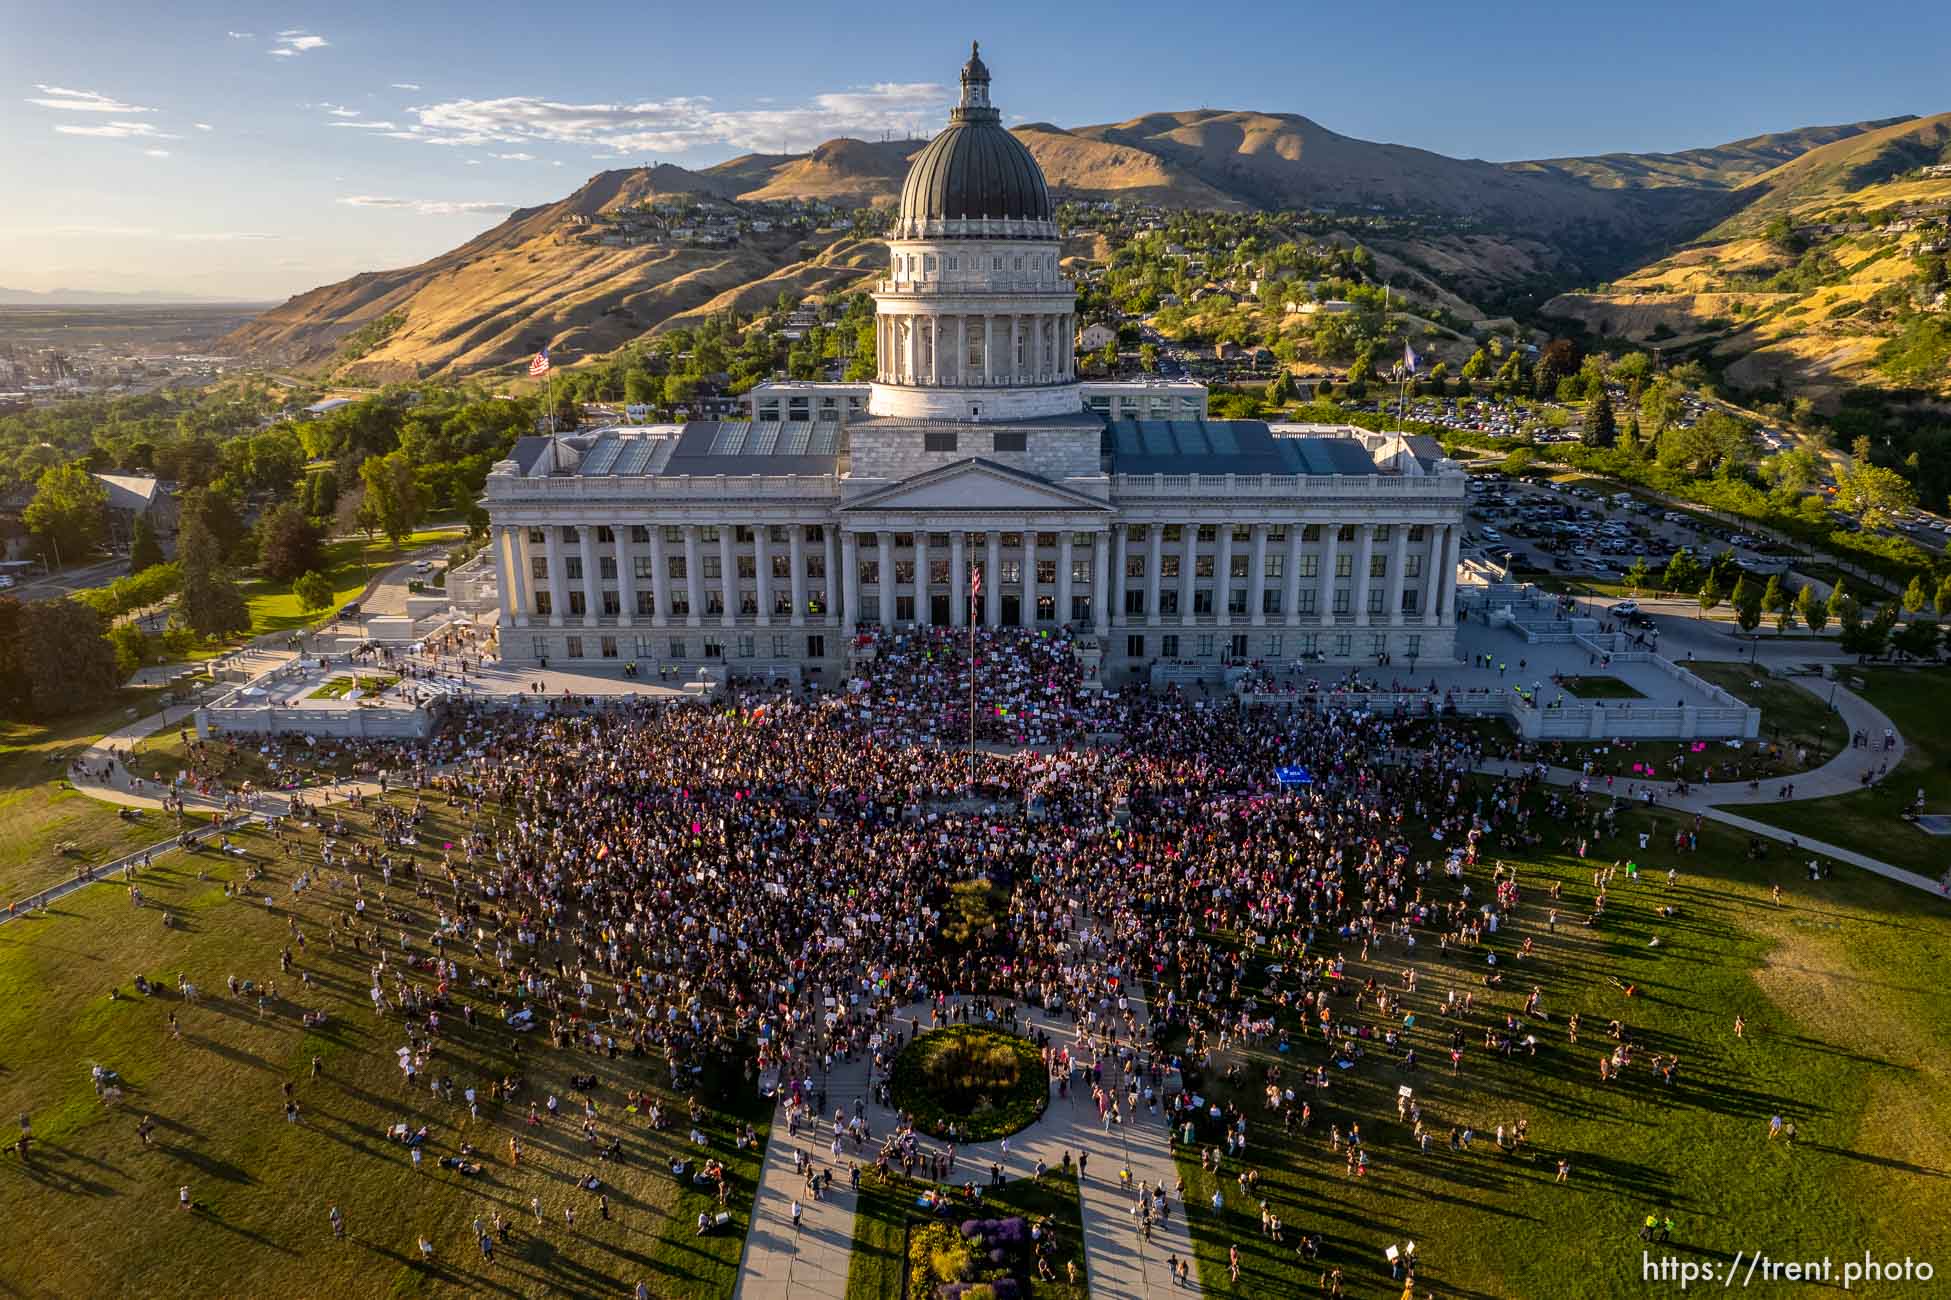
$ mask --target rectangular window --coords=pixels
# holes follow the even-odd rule
[[[993,450],[997,452],[1012,452],[1021,453],[1027,451],[1027,433],[1020,431],[998,431],[993,436]]]
[[[1091,597],[1087,595],[1074,595],[1071,602],[1070,620],[1073,624],[1081,626],[1090,623],[1092,619]]]
[[[616,538],[611,528],[606,525],[598,525],[596,531],[596,542],[607,544],[614,544]]]
[[[567,593],[568,599],[567,610],[570,615],[581,616],[586,613],[586,594],[582,589],[578,588]]]
[[[913,559],[895,560],[894,567],[894,581],[900,585],[911,585],[914,581],[916,569]]]
[[[858,580],[861,585],[868,586],[878,586],[880,578],[878,561],[872,560],[862,560],[859,565],[860,571]]]
[[[705,637],[703,645],[703,654],[706,659],[724,659],[724,644],[721,638]]]
[[[614,556],[604,556],[599,558],[599,577],[604,580],[614,581],[617,577],[617,568]]]
[[[545,590],[538,590],[534,593],[535,613],[540,616],[547,616],[553,613],[551,592]]]
[[[634,657],[641,659],[654,657],[656,655],[655,644],[650,636],[638,635],[633,638],[634,644],[633,653]]]
[[[1387,556],[1379,554],[1375,554],[1370,557],[1369,576],[1373,578],[1382,578],[1386,576],[1387,564]]]
[[[905,594],[896,596],[895,605],[895,617],[897,622],[913,622],[915,618],[915,596]]]
[[[769,564],[770,576],[776,580],[790,582],[791,576],[790,554],[772,554],[769,558]]]
[[[1180,639],[1177,634],[1164,634],[1161,638],[1161,656],[1168,659],[1175,658],[1179,655]]]
[[[1178,588],[1161,590],[1159,598],[1159,614],[1164,615],[1175,615],[1180,612]]]
[[[1305,632],[1298,635],[1297,653],[1304,657],[1313,657],[1319,653],[1319,634],[1314,632]]]
[[[546,541],[544,530],[539,527],[529,527],[527,531],[528,543],[536,545],[545,545]]]
[[[1308,524],[1303,527],[1303,543],[1315,543],[1320,540],[1321,526],[1314,524]]]
[[[756,557],[752,555],[742,555],[735,556],[735,565],[738,578],[749,581],[756,579]]]
[[[1216,542],[1217,530],[1215,525],[1198,525],[1197,530],[1197,542],[1203,544]]]
[[[755,638],[749,634],[741,634],[735,638],[737,657],[750,659],[756,656]]]
[[[532,656],[538,660],[546,657],[548,650],[548,644],[546,638],[535,635],[532,639]]]
[[[951,580],[952,561],[948,560],[939,560],[931,559],[928,563],[929,574],[928,579],[931,585],[942,587],[948,586]]]
[[[809,579],[823,581],[826,574],[824,553],[816,552],[805,557],[807,575]]]
[[[1423,557],[1419,555],[1412,554],[1405,556],[1404,569],[1404,579],[1413,579],[1421,576],[1422,561]]]
[[[1379,588],[1371,588],[1368,594],[1367,606],[1369,614],[1377,614],[1383,612],[1385,593]]]
[[[633,566],[635,577],[639,579],[654,580],[656,576],[652,557],[645,555],[633,557]]]
[[[667,566],[670,578],[675,581],[682,582],[687,579],[687,567],[686,556],[667,556]]]
[[[620,599],[617,592],[610,590],[605,590],[602,595],[603,614],[608,617],[618,617],[620,610]]]
[[[791,638],[784,634],[774,634],[771,638],[771,658],[788,658],[791,653]]]
[[[1229,559],[1229,577],[1243,579],[1249,576],[1250,555],[1236,552]]]
[[[1177,580],[1180,576],[1180,569],[1182,557],[1178,555],[1163,555],[1161,559],[1160,569],[1162,578]]]
[[[825,657],[824,642],[824,635],[808,635],[807,640],[807,657],[814,659],[820,659]]]
[[[689,595],[687,590],[681,588],[670,592],[669,597],[669,609],[672,616],[685,617],[690,613]]]
[[[724,612],[724,592],[717,588],[710,588],[705,591],[705,614],[713,616],[722,616]]]
[[[1244,660],[1248,654],[1248,633],[1235,633],[1230,637],[1229,652],[1230,657],[1236,660]]]
[[[1073,558],[1071,569],[1071,576],[1073,583],[1078,584],[1089,585],[1093,579],[1094,562],[1088,558]]]
[[[772,593],[772,614],[789,616],[793,613],[792,602],[791,590],[775,588]]]
[[[1055,560],[1040,559],[1035,562],[1035,579],[1038,584],[1047,585],[1055,583],[1057,576],[1057,565]]]
[[[1142,579],[1146,572],[1146,557],[1142,554],[1132,554],[1127,552],[1125,574],[1128,579]]]
[[[1271,615],[1281,613],[1282,594],[1278,589],[1268,588],[1263,590],[1262,597],[1262,613]]]
[[[1375,525],[1374,540],[1379,543],[1391,541],[1392,525],[1386,524]]]
[[[1288,529],[1285,524],[1270,525],[1268,534],[1270,542],[1283,543],[1287,542]]]
[[[1337,616],[1349,614],[1350,600],[1350,594],[1347,588],[1337,588],[1334,592],[1334,611]]]
[[[1420,634],[1413,634],[1406,637],[1405,644],[1405,652],[1412,660],[1421,653],[1421,644],[1422,638]]]
[[[755,617],[758,611],[757,594],[753,589],[741,589],[739,596],[739,610],[741,615],[745,617]]]
[[[1023,564],[1020,560],[1011,559],[1002,561],[1001,567],[1002,573],[1001,582],[1010,585],[1020,585],[1022,581]]]
[[[1241,588],[1230,588],[1228,594],[1228,609],[1230,613],[1237,615],[1247,613],[1248,592]]]
[[[1281,579],[1284,574],[1284,555],[1270,554],[1265,557],[1265,577],[1269,579]]]
[[[1162,525],[1162,541],[1168,543],[1177,543],[1182,541],[1183,526],[1175,524]]]
[[[1427,540],[1427,525],[1412,525],[1409,529],[1408,541],[1413,544]]]
[[[1283,640],[1282,634],[1276,633],[1267,636],[1265,643],[1267,656],[1277,658],[1282,654]]]
[[[1297,613],[1309,615],[1316,613],[1318,590],[1313,587],[1305,587],[1297,594]]]
[[[599,642],[601,657],[608,659],[614,659],[619,657],[618,639],[614,636],[601,636]]]
[[[566,657],[573,659],[579,659],[584,656],[583,639],[577,635],[566,638]]]
[[[1209,633],[1200,633],[1196,639],[1196,653],[1197,657],[1205,658],[1210,657],[1214,654],[1216,642],[1215,634]]]
[[[1208,588],[1199,588],[1194,591],[1194,615],[1209,615],[1213,613],[1213,591]]]
[[[1303,554],[1299,559],[1299,576],[1306,578],[1314,578],[1318,575],[1320,556],[1312,554]]]
[[[718,580],[723,577],[722,562],[722,557],[715,554],[702,557],[701,566],[702,575],[705,579]]]
[[[567,579],[571,581],[580,581],[583,577],[583,570],[580,556],[570,556],[565,558],[565,574]]]
[[[1387,652],[1388,633],[1374,633],[1370,635],[1369,654],[1379,656]]]
[[[684,540],[682,526],[676,525],[663,525],[663,531],[664,541],[669,544],[682,544]]]
[[[1127,588],[1124,594],[1125,599],[1124,612],[1127,616],[1143,616],[1145,612],[1145,598],[1146,592],[1141,588],[1137,589]]]
[[[635,614],[648,617],[655,614],[655,602],[654,593],[648,590],[639,590],[635,595]]]
[[[533,556],[531,560],[531,571],[533,579],[540,581],[547,581],[549,577],[546,556]]]
[[[1349,656],[1352,650],[1352,634],[1343,632],[1335,634],[1333,655],[1338,658],[1345,658]]]
[[[560,539],[563,543],[572,544],[579,544],[580,539],[578,530],[576,526],[561,526],[559,530]]]
[[[1335,575],[1338,579],[1352,576],[1353,557],[1345,552],[1336,555]]]
[[[1127,635],[1127,657],[1142,658],[1145,654],[1145,637],[1141,635]]]
[[[704,525],[699,527],[700,542],[714,545],[718,544],[720,533],[719,525]]]
[[[681,660],[687,658],[687,643],[681,639],[672,639],[669,644],[669,654],[672,659]]]
[[[1044,595],[1038,595],[1035,600],[1035,620],[1040,623],[1053,623],[1056,619],[1056,604],[1054,596]]]
[[[641,525],[631,525],[631,541],[635,544],[648,544],[650,540],[649,526]]]
[[[924,450],[933,453],[953,453],[957,451],[958,443],[958,434],[954,432],[931,432],[924,432]]]
[[[1216,558],[1211,555],[1199,555],[1194,557],[1194,578],[1213,578],[1215,573]]]

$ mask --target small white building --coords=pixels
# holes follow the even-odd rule
[[[1116,343],[1118,336],[1117,331],[1109,326],[1101,323],[1095,323],[1085,327],[1080,336],[1078,344],[1081,351],[1087,353],[1097,353],[1109,344]]]

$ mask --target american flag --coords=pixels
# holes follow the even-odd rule
[[[546,345],[532,360],[528,369],[528,376],[537,377],[549,372],[551,365]]]
[[[970,591],[971,599],[978,597],[982,594],[982,571],[978,566],[971,569]]]
[[[1404,372],[1410,375],[1418,374],[1421,359],[1410,343],[1405,342],[1403,364]]]

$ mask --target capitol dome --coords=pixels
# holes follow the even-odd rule
[[[1001,113],[988,103],[989,72],[974,50],[961,72],[962,98],[950,117],[950,125],[914,158],[903,184],[896,237],[957,236],[1050,238],[1054,232],[1054,212],[1042,170],[1027,148],[1001,124]],[[965,222],[984,222],[984,228],[961,228]]]

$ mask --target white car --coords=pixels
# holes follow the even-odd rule
[[[1622,616],[1629,616],[1639,612],[1639,607],[1634,600],[1625,600],[1611,606],[1608,612]]]
[[[1502,533],[1495,529],[1486,527],[1481,530],[1481,535],[1485,541],[1495,543],[1499,543],[1503,541]]]

